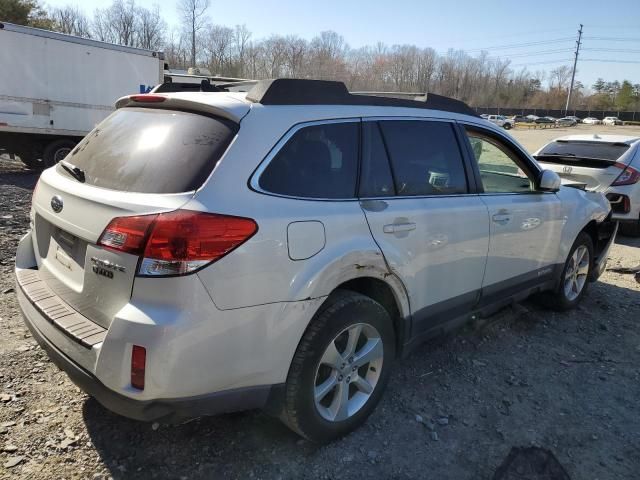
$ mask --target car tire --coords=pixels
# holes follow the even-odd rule
[[[511,127],[512,129],[511,124],[507,123],[504,124],[504,129],[507,130],[511,129]]]
[[[545,303],[550,307],[559,311],[565,311],[576,307],[580,302],[586,293],[589,285],[593,267],[594,253],[593,242],[590,236],[585,232],[581,232],[576,239],[570,251],[564,266],[556,289],[545,296]]]
[[[77,143],[75,141],[67,139],[61,139],[49,143],[45,148],[43,154],[43,162],[45,167],[50,167],[55,165],[61,160],[74,148]]]
[[[619,230],[622,235],[632,237],[640,237],[640,220],[635,222],[624,222],[619,224]]]
[[[387,383],[395,354],[395,338],[392,320],[384,307],[369,297],[346,290],[336,290],[323,304],[309,325],[299,344],[291,364],[286,383],[284,401],[280,416],[286,425],[302,436],[314,442],[324,443],[345,435],[360,426],[373,411],[380,399]]]

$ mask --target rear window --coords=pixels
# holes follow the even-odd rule
[[[555,155],[582,158],[589,158],[614,161],[618,159],[628,150],[629,146],[622,143],[607,143],[570,141],[568,142],[553,142],[544,147],[542,151],[538,153],[538,156],[549,155]]]
[[[205,182],[237,131],[237,125],[231,121],[187,112],[157,109],[125,108],[116,111],[101,123],[74,148],[66,161],[83,170],[85,174],[85,183],[103,188],[129,192],[150,193],[178,193],[196,190]],[[69,175],[59,164],[57,171],[62,174]]]

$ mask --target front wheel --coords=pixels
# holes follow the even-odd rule
[[[315,316],[300,342],[288,374],[282,419],[289,427],[307,439],[322,443],[343,436],[360,426],[372,412],[380,399],[389,377],[390,368],[395,355],[395,338],[391,319],[385,308],[369,297],[351,291],[339,290],[331,295]]]
[[[512,128],[511,124],[507,123],[504,124],[504,129],[507,130],[511,129]]]
[[[548,305],[555,309],[562,311],[571,309],[578,305],[584,296],[587,290],[591,273],[593,266],[594,254],[593,243],[591,238],[586,232],[581,232],[575,241],[570,251],[562,272],[559,284],[555,291],[548,294]]]

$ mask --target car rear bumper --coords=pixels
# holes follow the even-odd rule
[[[274,386],[261,386],[241,388],[188,398],[151,400],[147,401],[136,400],[117,393],[104,385],[93,375],[68,357],[44,336],[23,310],[25,323],[38,343],[48,354],[53,363],[66,373],[75,384],[105,407],[114,412],[129,418],[145,421],[177,422],[183,419],[201,416],[218,414],[264,407],[267,403]]]
[[[54,321],[39,309],[18,281],[16,290],[25,323],[40,346],[46,351],[53,362],[66,373],[75,384],[109,410],[129,418],[146,421],[160,420],[166,422],[176,422],[187,418],[261,408],[266,405],[274,386],[264,385],[240,388],[191,397],[147,400],[139,400],[122,395],[103,384],[94,374],[71,358],[46,336],[55,337],[61,334],[71,337],[68,332],[59,332],[62,328],[54,325]],[[78,347],[84,349],[86,354],[80,361],[88,366],[96,359],[91,350],[80,344]],[[58,339],[58,344],[66,344]],[[78,352],[70,352],[76,356]],[[81,343],[78,339],[75,343]]]

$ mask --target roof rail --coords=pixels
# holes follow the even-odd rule
[[[265,105],[347,105],[380,106],[413,108],[432,109],[474,116],[478,116],[476,112],[465,103],[455,99],[429,93],[412,99],[394,98],[380,95],[384,92],[374,92],[378,95],[355,93],[350,93],[343,82],[335,81],[281,78],[280,79],[264,80],[258,81],[254,87],[248,92],[246,97],[248,101]]]

